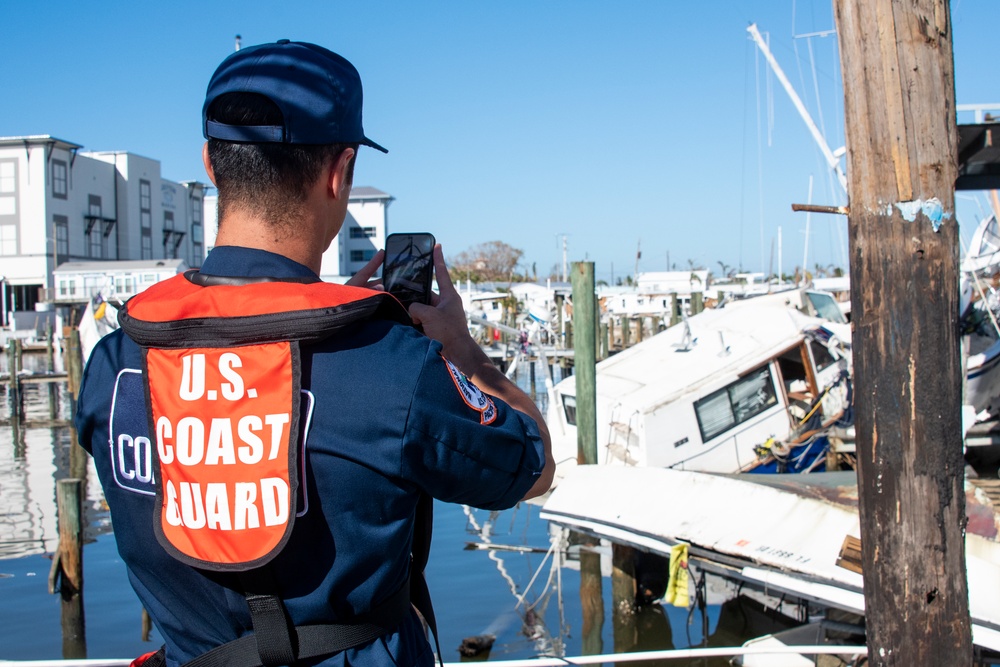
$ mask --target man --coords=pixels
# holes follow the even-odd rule
[[[440,294],[406,312],[386,293],[363,287],[379,267],[381,252],[346,287],[318,282],[321,258],[344,223],[358,146],[382,148],[363,135],[361,79],[349,61],[319,46],[285,41],[240,50],[222,62],[210,81],[203,111],[205,168],[220,194],[217,244],[199,271],[165,281],[129,301],[121,314],[122,329],[104,338],[91,355],[81,391],[77,421],[81,442],[94,457],[131,583],[167,643],[147,664],[322,664],[430,665],[434,658],[420,620],[409,603],[423,600],[420,571],[430,525],[419,521],[428,497],[498,510],[549,490],[554,469],[546,427],[534,403],[496,369],[468,333],[463,308],[437,246],[433,255]]]

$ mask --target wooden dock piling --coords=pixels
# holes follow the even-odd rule
[[[8,400],[11,420],[15,427],[23,421],[24,416],[23,388],[20,374],[22,367],[22,344],[19,338],[11,338],[7,344],[8,370],[9,379]]]
[[[973,657],[965,552],[965,494],[960,411],[962,378],[956,317],[958,310],[958,227],[954,212],[954,187],[957,175],[957,133],[950,11],[947,0],[834,0],[843,76],[849,201],[850,276],[853,330],[856,432],[861,537],[868,650],[870,665],[970,665]]]
[[[596,330],[597,326],[594,269],[594,262],[578,262],[573,265],[572,274],[573,297],[574,373],[576,380],[576,399],[578,462],[582,464],[597,464],[596,381]]]
[[[579,553],[580,573],[579,591],[582,615],[581,642],[581,651],[583,655],[600,655],[604,652],[602,633],[604,618],[604,609],[600,555],[593,549],[599,541],[582,533],[570,532],[570,543],[583,546]]]
[[[636,600],[635,551],[631,546],[616,543],[612,545],[612,574],[611,579],[612,595],[614,652],[625,652],[631,650],[637,642],[636,613],[637,609]]]
[[[57,503],[59,534],[59,548],[58,553],[60,589],[64,596],[81,592],[83,587],[82,523],[81,518],[82,510],[81,495],[82,479],[62,479],[57,482]]]

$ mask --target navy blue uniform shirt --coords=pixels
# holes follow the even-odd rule
[[[441,345],[408,326],[383,320],[367,320],[353,324],[320,344],[302,347],[305,513],[297,518],[289,543],[273,562],[286,607],[295,625],[335,622],[369,611],[398,589],[408,577],[416,500],[422,491],[438,499],[488,509],[510,508],[529,490],[544,466],[543,448],[536,422],[494,398],[495,414],[486,425],[483,411],[470,406],[468,387],[440,355]],[[209,573],[178,563],[161,548],[152,532],[156,472],[151,468],[151,446],[143,387],[141,349],[120,330],[101,339],[89,358],[80,394],[77,422],[81,443],[93,456],[111,513],[116,540],[134,589],[166,642],[168,664],[172,667],[251,631],[250,615],[234,574]],[[412,613],[392,634],[312,664],[332,665],[359,664],[431,665],[434,659],[417,615]],[[222,245],[213,249],[201,270],[204,274],[245,277],[316,277],[308,268],[274,253]]]

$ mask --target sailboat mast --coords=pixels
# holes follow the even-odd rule
[[[840,167],[839,160],[833,153],[807,110],[762,38],[755,24],[751,24],[747,29],[751,36],[774,71],[779,81],[785,89],[823,154],[829,166],[835,173],[845,193],[847,192],[847,182],[844,174]]]

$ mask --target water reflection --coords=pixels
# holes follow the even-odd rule
[[[58,538],[55,485],[58,479],[75,478],[84,479],[84,521],[86,526],[85,539],[90,542],[97,535],[111,530],[99,485],[86,483],[88,479],[96,480],[91,459],[77,444],[74,430],[68,425],[53,427],[16,426],[8,422],[0,427],[0,559],[53,552],[57,547]],[[24,384],[22,388],[26,422],[50,420],[50,400],[55,400],[55,417],[66,422],[71,414],[71,397],[63,385]],[[45,370],[47,362],[42,355],[27,354],[23,356],[25,370]],[[6,413],[2,417],[9,419],[10,403],[9,389],[4,385],[2,405]]]
[[[523,658],[543,654],[562,656],[655,650],[704,645],[734,645],[765,631],[773,621],[760,604],[736,595],[735,590],[707,585],[703,607],[679,608],[656,603],[641,606],[631,620],[616,627],[611,589],[611,553],[608,544],[573,538],[539,519],[537,506],[523,505],[505,512],[463,511],[462,507],[437,503],[434,542],[428,576],[441,629],[441,645],[445,661]],[[148,624],[139,640],[140,608],[110,538],[111,523],[90,458],[76,445],[71,427],[21,428],[16,436],[8,425],[0,428],[0,569],[15,576],[0,580],[0,598],[14,601],[0,607],[0,658],[43,659],[93,654],[126,658],[156,648],[158,638],[154,630],[150,644]],[[84,484],[85,559],[88,614],[85,634],[74,634],[83,626],[82,599],[77,623],[58,596],[48,596],[45,582],[49,555],[57,549],[56,481],[65,478],[93,480]],[[26,418],[45,419],[48,414],[48,391],[44,385],[25,385]],[[460,657],[458,650],[464,638],[488,634],[495,638],[489,649],[473,657]],[[546,398],[544,369],[535,365],[535,398],[544,412]],[[57,393],[59,418],[70,416],[70,396],[60,387]],[[515,378],[520,386],[532,392],[530,366],[523,364]],[[674,661],[669,664],[726,665],[727,660]],[[496,547],[474,551],[462,547],[471,540]],[[551,370],[555,382],[563,376],[557,364]],[[61,631],[63,644],[54,639]]]

